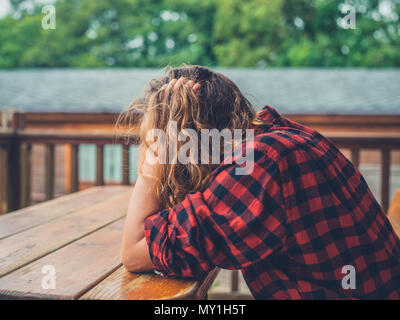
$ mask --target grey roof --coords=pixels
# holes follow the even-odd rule
[[[400,69],[274,69],[262,70],[240,69],[218,69],[238,84],[244,94],[258,107],[268,104],[274,106],[281,112],[289,113],[370,114],[400,114]],[[30,70],[14,70],[0,71],[0,110],[11,106],[26,111],[58,111],[62,112],[119,111],[138,95],[149,80],[161,74],[160,69],[32,69]]]

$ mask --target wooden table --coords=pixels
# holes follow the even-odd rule
[[[106,186],[93,188],[62,197],[0,216],[0,299],[204,299],[219,270],[215,269],[206,278],[199,281],[165,278],[152,273],[133,274],[126,271],[120,261],[120,245],[124,220],[132,187],[122,186]]]

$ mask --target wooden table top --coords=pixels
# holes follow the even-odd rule
[[[0,299],[162,299],[203,299],[219,271],[217,268],[205,278],[199,281],[179,279],[168,279],[152,273],[133,274],[126,271],[120,262],[120,247],[124,220],[132,187],[124,186],[106,186],[96,187],[48,201],[7,214],[0,216]]]

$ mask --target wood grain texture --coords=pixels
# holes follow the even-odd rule
[[[99,145],[96,145],[96,185],[100,186],[103,185],[104,185],[104,147],[105,146],[97,144]]]
[[[128,185],[130,184],[129,177],[129,165],[130,161],[129,160],[130,156],[129,151],[129,145],[125,144],[124,144],[122,148],[122,184],[124,185]]]
[[[382,149],[381,152],[381,205],[384,212],[387,212],[389,205],[389,197],[390,177],[390,169],[391,155],[390,150],[386,149]]]
[[[4,145],[0,144],[0,216],[8,211],[8,179],[9,181],[8,174],[8,145]],[[1,224],[0,227],[1,229]]]
[[[197,284],[195,281],[171,279],[165,278],[151,273],[141,274],[135,274],[127,272],[124,267],[121,267],[113,273],[99,284],[80,298],[83,299],[117,300],[148,300],[171,299],[183,297],[196,289]]]
[[[69,171],[70,175],[70,192],[75,192],[79,190],[79,163],[78,159],[79,153],[79,145],[77,144],[71,144],[70,147],[70,167]]]
[[[45,190],[46,200],[50,200],[54,198],[55,176],[55,147],[53,144],[49,144],[45,146]]]
[[[32,148],[30,144],[23,143],[21,146],[20,158],[21,182],[21,194],[20,198],[21,202],[20,206],[23,208],[29,206],[31,201],[31,158]]]
[[[46,256],[31,263],[26,266],[15,271],[0,279],[0,299],[22,298],[61,299],[75,299],[102,280],[121,265],[120,258],[120,245],[124,219],[119,220]],[[47,289],[42,287],[42,281],[45,274],[42,273],[42,268],[49,265],[54,267],[56,280],[54,289]]]
[[[184,298],[188,299],[193,299],[202,300],[206,298],[208,294],[208,291],[216,278],[221,270],[220,268],[216,267],[205,277],[202,281],[198,282],[198,287],[194,293],[193,297],[189,295]]]
[[[127,272],[124,267],[120,268],[81,297],[81,299],[112,300],[169,300],[192,299],[203,299],[219,271],[217,268],[210,272],[206,278],[200,281],[181,279],[175,279],[164,277],[151,273],[146,273],[136,274]]]
[[[86,208],[101,201],[119,194],[131,189],[125,186],[111,186],[109,187],[97,187],[68,195],[49,201],[45,202],[3,215],[0,218],[0,239],[2,239],[12,235],[47,222],[81,209]]]
[[[84,236],[124,216],[126,213],[131,192],[128,191],[120,195],[99,202],[95,205],[74,212],[60,218],[27,230],[4,239],[0,241],[0,277],[23,266],[30,262],[48,254],[55,250]]]

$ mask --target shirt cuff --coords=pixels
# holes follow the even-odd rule
[[[175,276],[175,272],[167,266],[170,266],[166,260],[168,259],[167,254],[166,246],[168,241],[168,220],[169,210],[164,210],[148,217],[147,217],[144,223],[144,233],[149,250],[149,254],[153,265],[153,273],[163,276],[169,275],[170,276]]]

